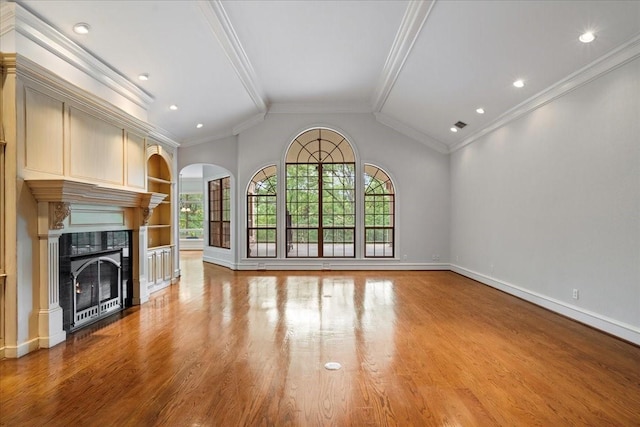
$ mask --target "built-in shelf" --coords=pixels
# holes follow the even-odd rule
[[[171,181],[169,181],[165,179],[149,176],[147,178],[149,182],[154,182],[164,184],[171,184]]]
[[[148,250],[151,251],[155,251],[159,249],[170,248],[173,246],[171,245],[161,245],[159,246],[149,247]]]
[[[171,168],[171,164],[166,156],[162,155],[162,151],[158,149],[156,150],[150,149],[147,161],[147,183],[148,191],[166,195],[165,199],[156,206],[151,215],[148,222],[147,242],[148,248],[157,248],[173,245],[172,230],[173,225],[172,216],[172,192],[173,186]]]

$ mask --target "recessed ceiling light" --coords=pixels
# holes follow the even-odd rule
[[[513,86],[518,87],[516,88],[521,88],[525,85],[523,80],[517,80],[513,82]]]
[[[170,104],[169,109],[174,111],[178,109],[178,106],[174,104],[172,105],[171,106]]]
[[[579,36],[579,40],[583,43],[589,43],[595,40],[596,37],[594,33],[590,31],[588,31]]]
[[[484,114],[485,112],[486,111],[482,108],[477,108],[476,111],[478,114]]]
[[[458,129],[456,127],[452,127],[451,126],[450,131],[454,133],[458,132]]]
[[[202,123],[198,123],[196,126],[196,128],[200,129],[201,127],[202,129],[203,125]]]
[[[82,34],[80,35],[88,34],[90,29],[90,28],[89,24],[85,23],[78,23],[73,26],[73,31],[77,34]]]
[[[138,76],[138,79],[142,81],[146,81],[149,80],[149,74],[147,73],[143,73]]]

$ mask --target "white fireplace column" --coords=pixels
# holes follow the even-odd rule
[[[142,219],[137,222],[138,224],[143,223],[133,230],[132,242],[135,243],[132,248],[132,256],[134,255],[133,251],[135,251],[135,255],[133,258],[132,268],[133,284],[133,296],[132,301],[133,305],[140,305],[146,303],[149,299],[149,295],[147,279],[148,275],[147,268],[147,228],[146,224],[151,212],[149,209],[142,209]]]
[[[39,263],[39,294],[40,306],[38,319],[39,325],[39,347],[44,348],[49,348],[66,340],[66,333],[63,328],[63,311],[59,303],[59,239],[62,233],[63,223],[70,211],[69,203],[57,202],[52,203],[44,202],[38,202],[38,211]]]

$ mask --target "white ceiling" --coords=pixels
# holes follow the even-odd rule
[[[24,0],[18,2],[153,97],[154,101],[148,106],[148,122],[165,130],[179,142],[187,143],[228,135],[257,121],[268,111],[344,111],[373,112],[386,121],[452,147],[491,124],[511,109],[640,34],[640,1],[480,1],[438,1],[414,2],[400,0],[218,1],[109,1],[87,0],[63,1]],[[72,32],[72,26],[78,22],[90,23],[91,32],[83,37]],[[598,36],[592,44],[579,43],[578,36],[586,30],[594,30]],[[455,134],[448,129],[460,119],[469,125]],[[525,79],[526,87],[517,90],[511,83],[518,78]],[[136,79],[141,72],[150,74],[147,83]],[[486,109],[484,116],[474,113],[479,106]],[[180,106],[176,112],[167,109],[172,103]]]

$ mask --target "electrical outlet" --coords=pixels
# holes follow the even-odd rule
[[[440,259],[440,255],[438,254],[433,254],[432,256],[432,260],[435,261],[439,261]]]
[[[572,298],[578,300],[579,298],[579,290],[577,289],[573,289],[572,294]]]
[[[403,256],[403,260],[407,260],[407,256],[408,258],[407,254],[404,254]]]

